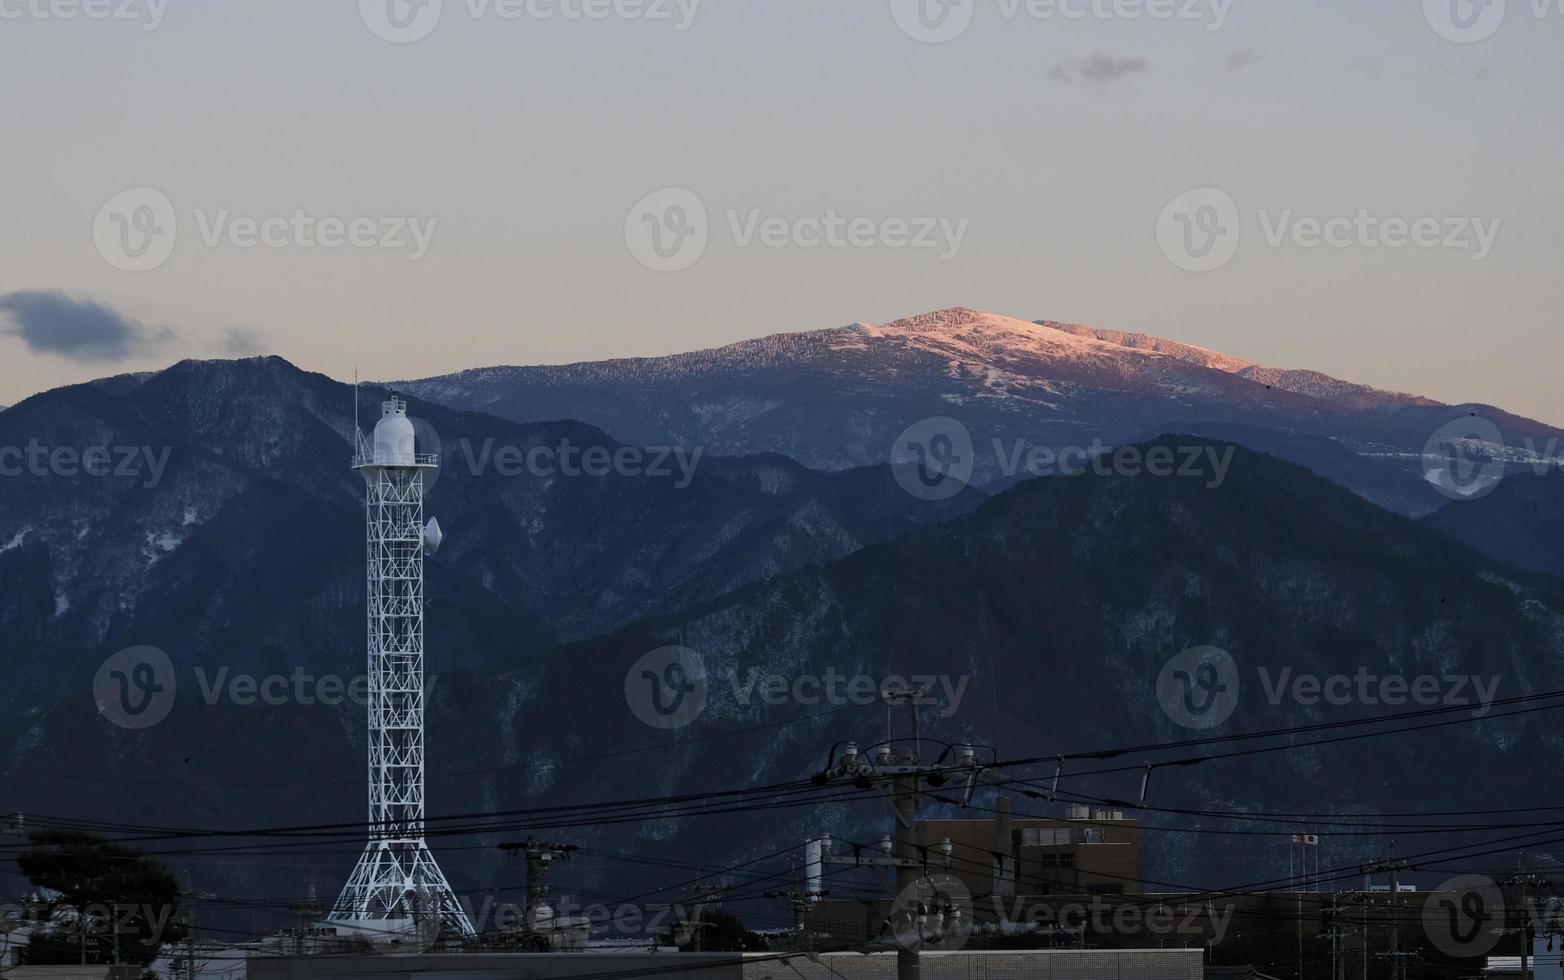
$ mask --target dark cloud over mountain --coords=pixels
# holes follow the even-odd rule
[[[17,337],[34,353],[44,353],[80,361],[120,361],[156,351],[173,339],[173,334],[165,328],[148,328],[136,320],[102,303],[72,297],[58,291],[16,291],[0,296],[0,333]]]

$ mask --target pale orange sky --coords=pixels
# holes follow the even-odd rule
[[[335,377],[407,378],[496,363],[546,363],[687,350],[770,333],[879,321],[953,305],[1155,333],[1270,365],[1305,368],[1449,401],[1485,401],[1563,424],[1554,378],[1563,348],[1554,321],[1564,290],[1556,91],[1564,68],[1564,15],[1540,20],[1522,3],[1485,39],[1449,41],[1414,3],[1195,4],[1198,20],[1006,17],[1004,3],[977,1],[969,27],[940,44],[909,36],[887,2],[706,0],[686,24],[640,17],[503,19],[479,0],[449,0],[429,36],[402,45],[382,39],[355,3],[161,4],[140,0],[141,22],[20,19],[0,30],[0,70],[20,97],[6,104],[7,168],[1,187],[0,294],[48,289],[104,303],[168,338],[110,362],[55,356],[0,334],[0,404],[51,386],[228,351],[233,335]],[[940,218],[967,226],[955,255],[876,241],[863,247],[743,240],[746,220],[817,218],[831,213],[874,220]],[[242,246],[231,222],[300,213],[315,219],[433,221],[425,255],[405,249]],[[105,260],[93,229],[103,205],[130,188],[156,188],[175,209],[178,243],[156,269],[129,273]],[[1230,260],[1212,272],[1186,272],[1159,247],[1159,217],[1178,195],[1218,187],[1234,201],[1243,234]],[[689,188],[708,210],[709,242],[689,269],[655,272],[635,256],[633,207],[660,188]],[[1389,247],[1355,236],[1341,247],[1308,245],[1308,224],[1362,211],[1376,219],[1498,222],[1490,247]]]

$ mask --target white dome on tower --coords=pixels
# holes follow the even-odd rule
[[[406,403],[393,395],[390,401],[383,404],[383,417],[376,425],[373,435],[373,462],[378,465],[411,466],[415,464],[416,443],[415,428],[406,413]]]

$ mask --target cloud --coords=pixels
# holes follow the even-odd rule
[[[1225,68],[1230,71],[1239,71],[1259,63],[1264,59],[1255,49],[1247,47],[1231,51],[1225,59]]]
[[[1083,59],[1063,64],[1054,68],[1051,74],[1053,78],[1068,83],[1085,82],[1105,85],[1131,75],[1145,71],[1149,65],[1144,58],[1117,58],[1098,53]]]
[[[0,295],[0,334],[19,337],[30,351],[81,361],[121,361],[153,352],[174,338],[168,329],[152,329],[104,304],[70,297],[59,291],[18,291]]]
[[[267,341],[258,331],[242,328],[236,328],[225,331],[216,344],[216,350],[227,357],[249,357],[264,353],[268,346]]]

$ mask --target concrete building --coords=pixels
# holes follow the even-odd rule
[[[1131,895],[1140,893],[1138,821],[1126,818],[1123,811],[1071,806],[1063,819],[1008,818],[1006,801],[1001,800],[1001,813],[994,819],[921,821],[918,827],[919,846],[934,847],[947,837],[953,845],[950,873],[962,880],[973,896],[997,893],[1028,895],[1073,894]],[[1013,885],[996,887],[995,855],[1009,854]]]
[[[761,953],[637,953],[605,954],[589,952],[569,954],[439,954],[403,957],[383,955],[328,957],[257,958],[250,961],[249,980],[542,980],[569,980],[576,977],[594,980],[638,980],[643,977],[659,980],[896,980],[896,954],[829,953],[820,955]],[[970,980],[974,977],[1022,980],[1203,980],[1203,952],[1197,949],[1160,950],[1077,950],[924,952],[922,959],[923,980]]]

